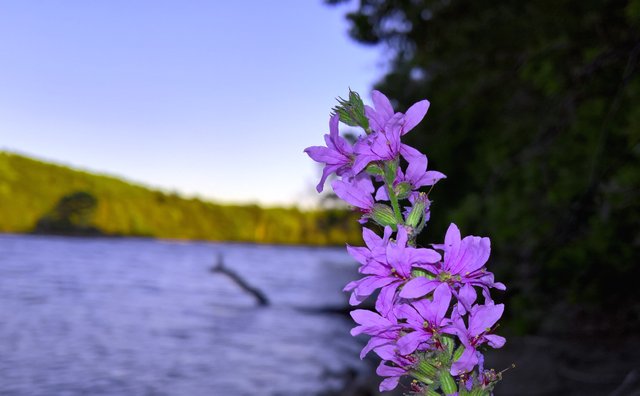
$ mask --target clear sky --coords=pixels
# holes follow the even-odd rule
[[[215,200],[275,204],[307,203],[319,176],[319,169],[301,150],[310,145],[320,145],[328,127],[328,114],[336,96],[347,96],[348,86],[366,96],[381,72],[379,49],[360,46],[347,37],[346,7],[328,7],[319,0],[228,1],[198,0],[100,0],[18,1],[0,0],[0,149],[19,152],[81,168],[115,175],[151,186]]]

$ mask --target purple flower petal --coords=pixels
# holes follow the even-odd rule
[[[384,379],[381,383],[379,387],[379,391],[382,392],[386,391],[390,391],[396,388],[399,382],[400,377],[398,376],[396,377],[391,377]]]
[[[355,288],[354,293],[361,297],[366,297],[372,294],[376,290],[389,284],[390,283],[394,282],[395,279],[390,277],[382,277],[373,275],[366,277],[360,280],[357,287]]]
[[[412,279],[406,283],[398,295],[403,298],[416,298],[421,297],[431,292],[438,286],[440,282],[436,280],[431,280],[425,277],[417,277]]]
[[[430,323],[439,326],[448,311],[452,295],[449,285],[442,283],[434,290],[433,299],[427,310],[423,315]]]
[[[497,349],[497,348],[501,348],[506,343],[506,339],[503,337],[498,335],[490,334],[484,336],[490,346]]]
[[[504,304],[499,304],[497,305],[483,305],[481,306],[477,305],[473,307],[470,314],[468,331],[470,335],[474,336],[479,335],[489,329],[499,320],[503,313],[504,309]]]
[[[454,362],[451,367],[450,372],[452,375],[456,376],[462,373],[472,371],[476,364],[478,364],[479,359],[478,358],[476,349],[466,348],[460,358]]]
[[[408,355],[414,352],[418,347],[421,344],[428,341],[431,337],[427,333],[420,331],[415,331],[405,335],[398,339],[397,344],[398,352],[403,355]]]
[[[390,101],[384,94],[376,90],[372,90],[372,99],[376,112],[380,113],[382,117],[387,120],[394,115],[394,111]]]
[[[423,264],[433,264],[439,262],[442,258],[440,254],[434,250],[426,248],[419,248],[411,250],[411,260],[414,265],[419,267]]]
[[[394,342],[393,340],[380,337],[372,337],[367,343],[360,353],[360,359],[364,359],[364,358],[370,351],[375,349],[381,346],[389,344]]]
[[[410,304],[404,304],[400,305],[397,311],[398,318],[405,319],[407,324],[411,327],[415,329],[422,329],[425,318],[419,313],[423,312],[424,305],[420,304],[428,304],[424,299],[422,300],[415,301]]]
[[[370,256],[370,250],[364,247],[353,247],[348,245],[346,249],[347,249],[348,254],[361,264],[365,265],[366,264],[368,263]]]
[[[451,223],[446,233],[445,238],[444,248],[448,251],[456,252],[456,254],[461,241],[461,235],[459,230],[457,226],[453,223]]]
[[[373,208],[374,202],[372,195],[374,188],[371,180],[367,177],[359,177],[351,182],[348,182],[344,180],[336,180],[331,183],[335,194],[348,203],[354,206],[362,209],[369,210]]]
[[[473,286],[469,284],[465,284],[458,292],[457,298],[459,303],[458,306],[458,310],[461,315],[463,315],[472,308],[471,307],[477,298],[477,293],[473,287]]]
[[[406,374],[406,370],[399,367],[393,367],[386,365],[383,360],[379,365],[376,370],[376,373],[381,376],[387,377],[396,376],[401,376],[405,374]]]
[[[430,105],[429,100],[423,100],[416,103],[409,108],[405,114],[405,119],[402,136],[411,130],[423,119],[427,112]]]
[[[393,308],[393,304],[396,291],[401,282],[396,282],[388,284],[387,286],[382,287],[377,299],[375,309],[386,317]]]

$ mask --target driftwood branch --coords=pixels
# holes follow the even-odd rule
[[[241,277],[240,275],[224,266],[223,260],[223,256],[219,254],[216,264],[210,269],[214,273],[221,273],[225,275],[233,281],[237,285],[242,289],[253,296],[256,300],[260,306],[266,306],[270,304],[268,299],[263,292],[256,288],[252,286]]]

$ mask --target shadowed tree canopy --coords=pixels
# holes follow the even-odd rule
[[[637,74],[640,55],[640,1],[555,1],[361,0],[347,17],[351,24],[350,36],[364,44],[382,44],[389,62],[386,74],[377,85],[402,111],[421,98],[431,99],[430,112],[419,127],[406,136],[408,143],[428,154],[431,168],[441,171],[449,177],[434,188],[431,223],[424,242],[441,241],[449,221],[457,222],[464,233],[491,236],[493,248],[491,266],[510,288],[507,293],[515,330],[528,331],[535,329],[559,330],[557,324],[584,317],[580,327],[597,326],[597,318],[604,310],[628,323],[638,323],[640,294],[636,282],[640,275],[640,81]],[[330,5],[350,1],[332,0]]]
[[[47,233],[77,235],[99,235],[103,233],[93,225],[93,221],[97,207],[98,201],[92,194],[82,191],[78,191],[66,195],[62,197],[51,211],[38,220],[35,229],[35,233]]]

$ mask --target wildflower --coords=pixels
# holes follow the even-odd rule
[[[408,238],[406,228],[399,226],[396,241],[387,243],[385,261],[370,261],[367,266],[367,271],[370,275],[348,284],[344,290],[352,292],[350,303],[355,306],[363,301],[377,289],[381,288],[376,304],[376,309],[384,316],[391,310],[395,296],[396,290],[410,279],[412,266],[421,263],[434,263],[440,260],[440,254],[431,249],[406,247]]]
[[[351,335],[355,336],[363,333],[372,336],[361,352],[360,357],[362,360],[366,355],[370,351],[385,345],[394,344],[398,338],[402,326],[398,324],[395,315],[391,315],[387,318],[368,310],[353,310],[351,315],[355,322],[360,325],[351,330]]]
[[[387,391],[395,389],[397,386],[401,377],[408,374],[410,370],[416,363],[416,359],[414,359],[410,356],[403,356],[399,354],[396,345],[388,344],[374,350],[382,360],[379,365],[376,371],[377,374],[385,378],[380,385],[379,390],[382,391]],[[391,363],[395,366],[390,366],[385,363]]]
[[[372,133],[362,137],[354,146],[355,159],[353,168],[355,174],[364,169],[372,161],[386,161],[396,159],[400,154],[409,155],[417,150],[401,143],[400,138],[415,127],[424,117],[429,107],[429,102],[425,100],[420,101],[411,106],[405,114],[394,111],[388,98],[378,91],[373,91],[372,96],[375,107],[365,106],[365,114],[368,118]]]
[[[468,236],[461,240],[460,232],[457,226],[452,223],[447,231],[444,244],[433,245],[433,247],[444,251],[444,262],[433,265],[422,266],[435,275],[435,280],[422,277],[415,278],[404,287],[400,296],[404,298],[416,298],[427,294],[443,283],[449,285],[455,294],[464,284],[481,287],[488,294],[488,288],[492,287],[501,290],[505,290],[505,286],[501,283],[494,283],[492,274],[488,273],[484,267],[490,255],[490,239],[485,237]]]
[[[457,336],[466,349],[457,361],[453,362],[450,372],[453,376],[465,372],[470,372],[480,361],[481,356],[476,347],[486,343],[494,348],[501,348],[506,342],[505,338],[494,334],[490,334],[491,329],[502,315],[504,310],[504,304],[497,305],[477,305],[473,306],[469,313],[468,328],[465,324],[461,316],[454,313],[452,326],[449,327],[448,332]]]
[[[341,178],[332,182],[335,194],[362,212],[361,223],[371,220],[385,228],[381,236],[371,229],[363,228],[364,247],[347,246],[347,251],[361,266],[357,269],[364,277],[346,285],[344,290],[350,292],[350,304],[357,305],[379,290],[374,311],[356,309],[350,314],[357,324],[351,331],[352,335],[366,334],[371,337],[359,355],[362,359],[372,350],[382,359],[376,371],[383,379],[380,385],[380,392],[396,388],[402,376],[412,376],[411,390],[417,394],[441,392],[448,395],[488,393],[499,377],[484,369],[484,358],[478,349],[484,343],[497,349],[505,344],[505,338],[491,333],[504,310],[504,305],[494,305],[489,292],[490,288],[505,289],[485,267],[490,254],[490,238],[467,236],[462,240],[458,226],[452,223],[446,233],[444,243],[431,245],[433,249],[415,247],[416,236],[423,230],[430,215],[428,194],[419,189],[432,185],[447,176],[437,171],[427,171],[428,156],[401,142],[401,138],[421,121],[430,104],[425,100],[412,105],[405,114],[394,111],[388,98],[378,91],[373,91],[373,107],[365,106],[357,94],[350,92],[350,100],[340,100],[340,106],[334,110],[349,125],[362,127],[366,132],[352,147],[338,133],[338,116],[332,116],[330,123],[330,134],[324,136],[328,147],[311,147],[305,150],[312,159],[325,164],[322,177],[317,189],[321,191],[327,177],[334,172]],[[476,305],[479,289],[484,296],[484,305]],[[375,192],[374,183],[382,183],[381,187]]]
[[[426,155],[419,154],[421,155],[408,154],[408,165],[405,173],[404,174],[400,168],[398,168],[396,180],[394,183],[394,187],[401,183],[408,183],[412,192],[409,198],[412,202],[418,193],[416,191],[425,186],[432,186],[440,180],[447,177],[439,171],[426,171],[428,161]],[[389,196],[384,186],[377,190],[375,197],[376,200],[382,200],[389,201]]]
[[[331,184],[336,195],[351,205],[360,209],[363,213],[367,214],[371,212],[375,203],[372,195],[374,191],[374,186],[369,176],[365,174],[360,174],[360,175],[340,180],[334,180]]]
[[[315,162],[326,163],[320,181],[316,188],[318,192],[322,192],[325,181],[330,174],[335,173],[340,176],[350,173],[354,155],[352,146],[343,138],[339,134],[339,114],[331,117],[329,125],[330,127],[330,133],[323,136],[328,147],[316,146],[309,147],[304,150]]]
[[[399,316],[407,320],[407,325],[412,331],[399,339],[397,343],[399,352],[405,355],[412,353],[417,349],[420,344],[432,341],[434,337],[439,335],[442,329],[449,325],[450,321],[446,316],[451,300],[451,290],[444,284],[436,288],[433,295],[433,300],[422,299],[402,306],[399,310]]]
[[[397,125],[399,129],[400,135],[404,135],[411,130],[423,119],[427,112],[430,105],[429,100],[423,100],[416,103],[409,108],[405,114],[399,113],[395,113],[389,100],[385,95],[375,89],[372,93],[372,98],[375,108],[365,105],[365,113],[369,121],[371,129],[375,132],[383,132],[392,127]]]
[[[350,255],[359,262],[362,266],[358,271],[362,273],[370,273],[367,268],[368,264],[377,262],[384,261],[386,254],[386,246],[388,245],[392,232],[392,228],[388,226],[384,228],[383,238],[379,236],[369,228],[363,227],[363,232],[362,234],[366,247],[354,247],[347,245],[347,250]]]

